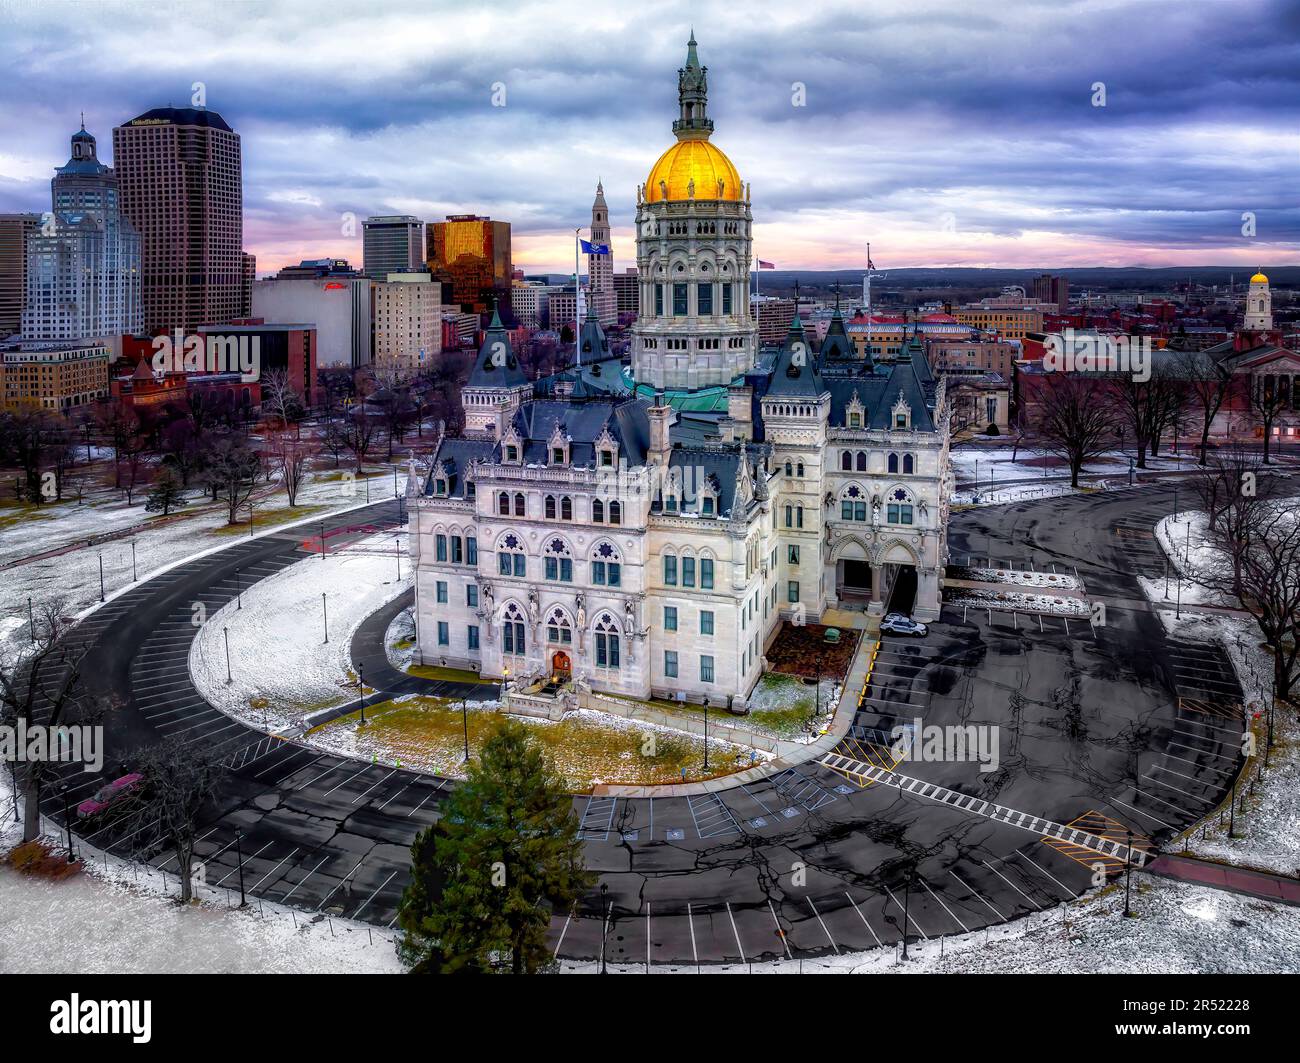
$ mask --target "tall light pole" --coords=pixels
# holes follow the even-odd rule
[[[467,700],[462,696],[462,707],[464,738],[464,761],[468,766],[469,756],[468,720],[467,713]]]
[[[1133,834],[1131,830],[1127,830],[1127,846],[1126,855],[1125,878],[1126,883],[1124,917],[1132,917],[1130,901],[1131,895],[1131,879]]]
[[[236,841],[238,868],[241,901],[240,908],[246,907],[246,901],[243,860],[242,855],[242,832],[236,831]]]
[[[327,592],[322,592],[323,625],[324,631],[324,643],[329,644],[327,603],[326,600],[327,596]]]
[[[225,654],[227,666],[227,684],[232,683],[232,674],[231,670],[230,657],[228,633],[228,628],[223,625],[223,635],[225,647]]]
[[[100,598],[102,604],[105,600],[105,594],[103,568],[103,564],[102,551],[100,551],[98,557],[99,576],[100,588]]]
[[[365,707],[364,665],[358,662],[358,680],[360,699],[360,717],[359,726],[364,726],[366,722],[364,713]]]
[[[138,575],[136,555],[136,542],[134,538],[132,538],[131,543],[133,577],[133,582],[138,582]]]
[[[709,744],[708,740],[709,736],[708,720],[709,698],[706,696],[703,703],[704,707],[704,732],[703,736],[704,744],[704,769],[706,773],[709,769]]]
[[[609,923],[609,909],[607,897],[607,886],[603,881],[600,887],[602,906],[602,929],[601,952],[601,963],[600,974],[607,974],[606,952]]]

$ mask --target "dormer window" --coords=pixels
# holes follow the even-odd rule
[[[438,495],[447,495],[447,481],[444,479],[438,479],[435,483],[435,493]]]
[[[506,453],[506,460],[511,462],[518,461],[518,448],[513,445],[507,445],[505,449]]]
[[[857,429],[862,427],[862,417],[860,413],[853,412],[849,416],[849,427]]]
[[[600,463],[602,467],[612,467],[614,464],[614,452],[610,449],[602,449],[600,452]]]
[[[552,448],[552,464],[557,465],[561,465],[565,464],[564,452],[563,448]]]

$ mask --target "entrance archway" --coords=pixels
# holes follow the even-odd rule
[[[569,655],[563,651],[557,651],[552,655],[551,662],[553,680],[560,682],[568,681],[571,675],[571,661]]]

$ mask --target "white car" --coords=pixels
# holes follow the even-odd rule
[[[884,633],[909,636],[926,636],[928,632],[927,625],[914,621],[910,618],[900,613],[890,613],[885,616],[881,623],[880,630]]]

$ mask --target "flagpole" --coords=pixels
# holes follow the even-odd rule
[[[580,236],[581,226],[575,229],[575,352],[576,366],[581,369],[581,350],[580,333],[582,325],[582,299],[579,270],[580,252],[581,241]]]
[[[867,269],[864,279],[864,285],[865,307],[867,319],[866,342],[866,359],[872,359],[871,344],[871,281],[872,265],[870,253],[870,245],[868,241],[867,246]]]

